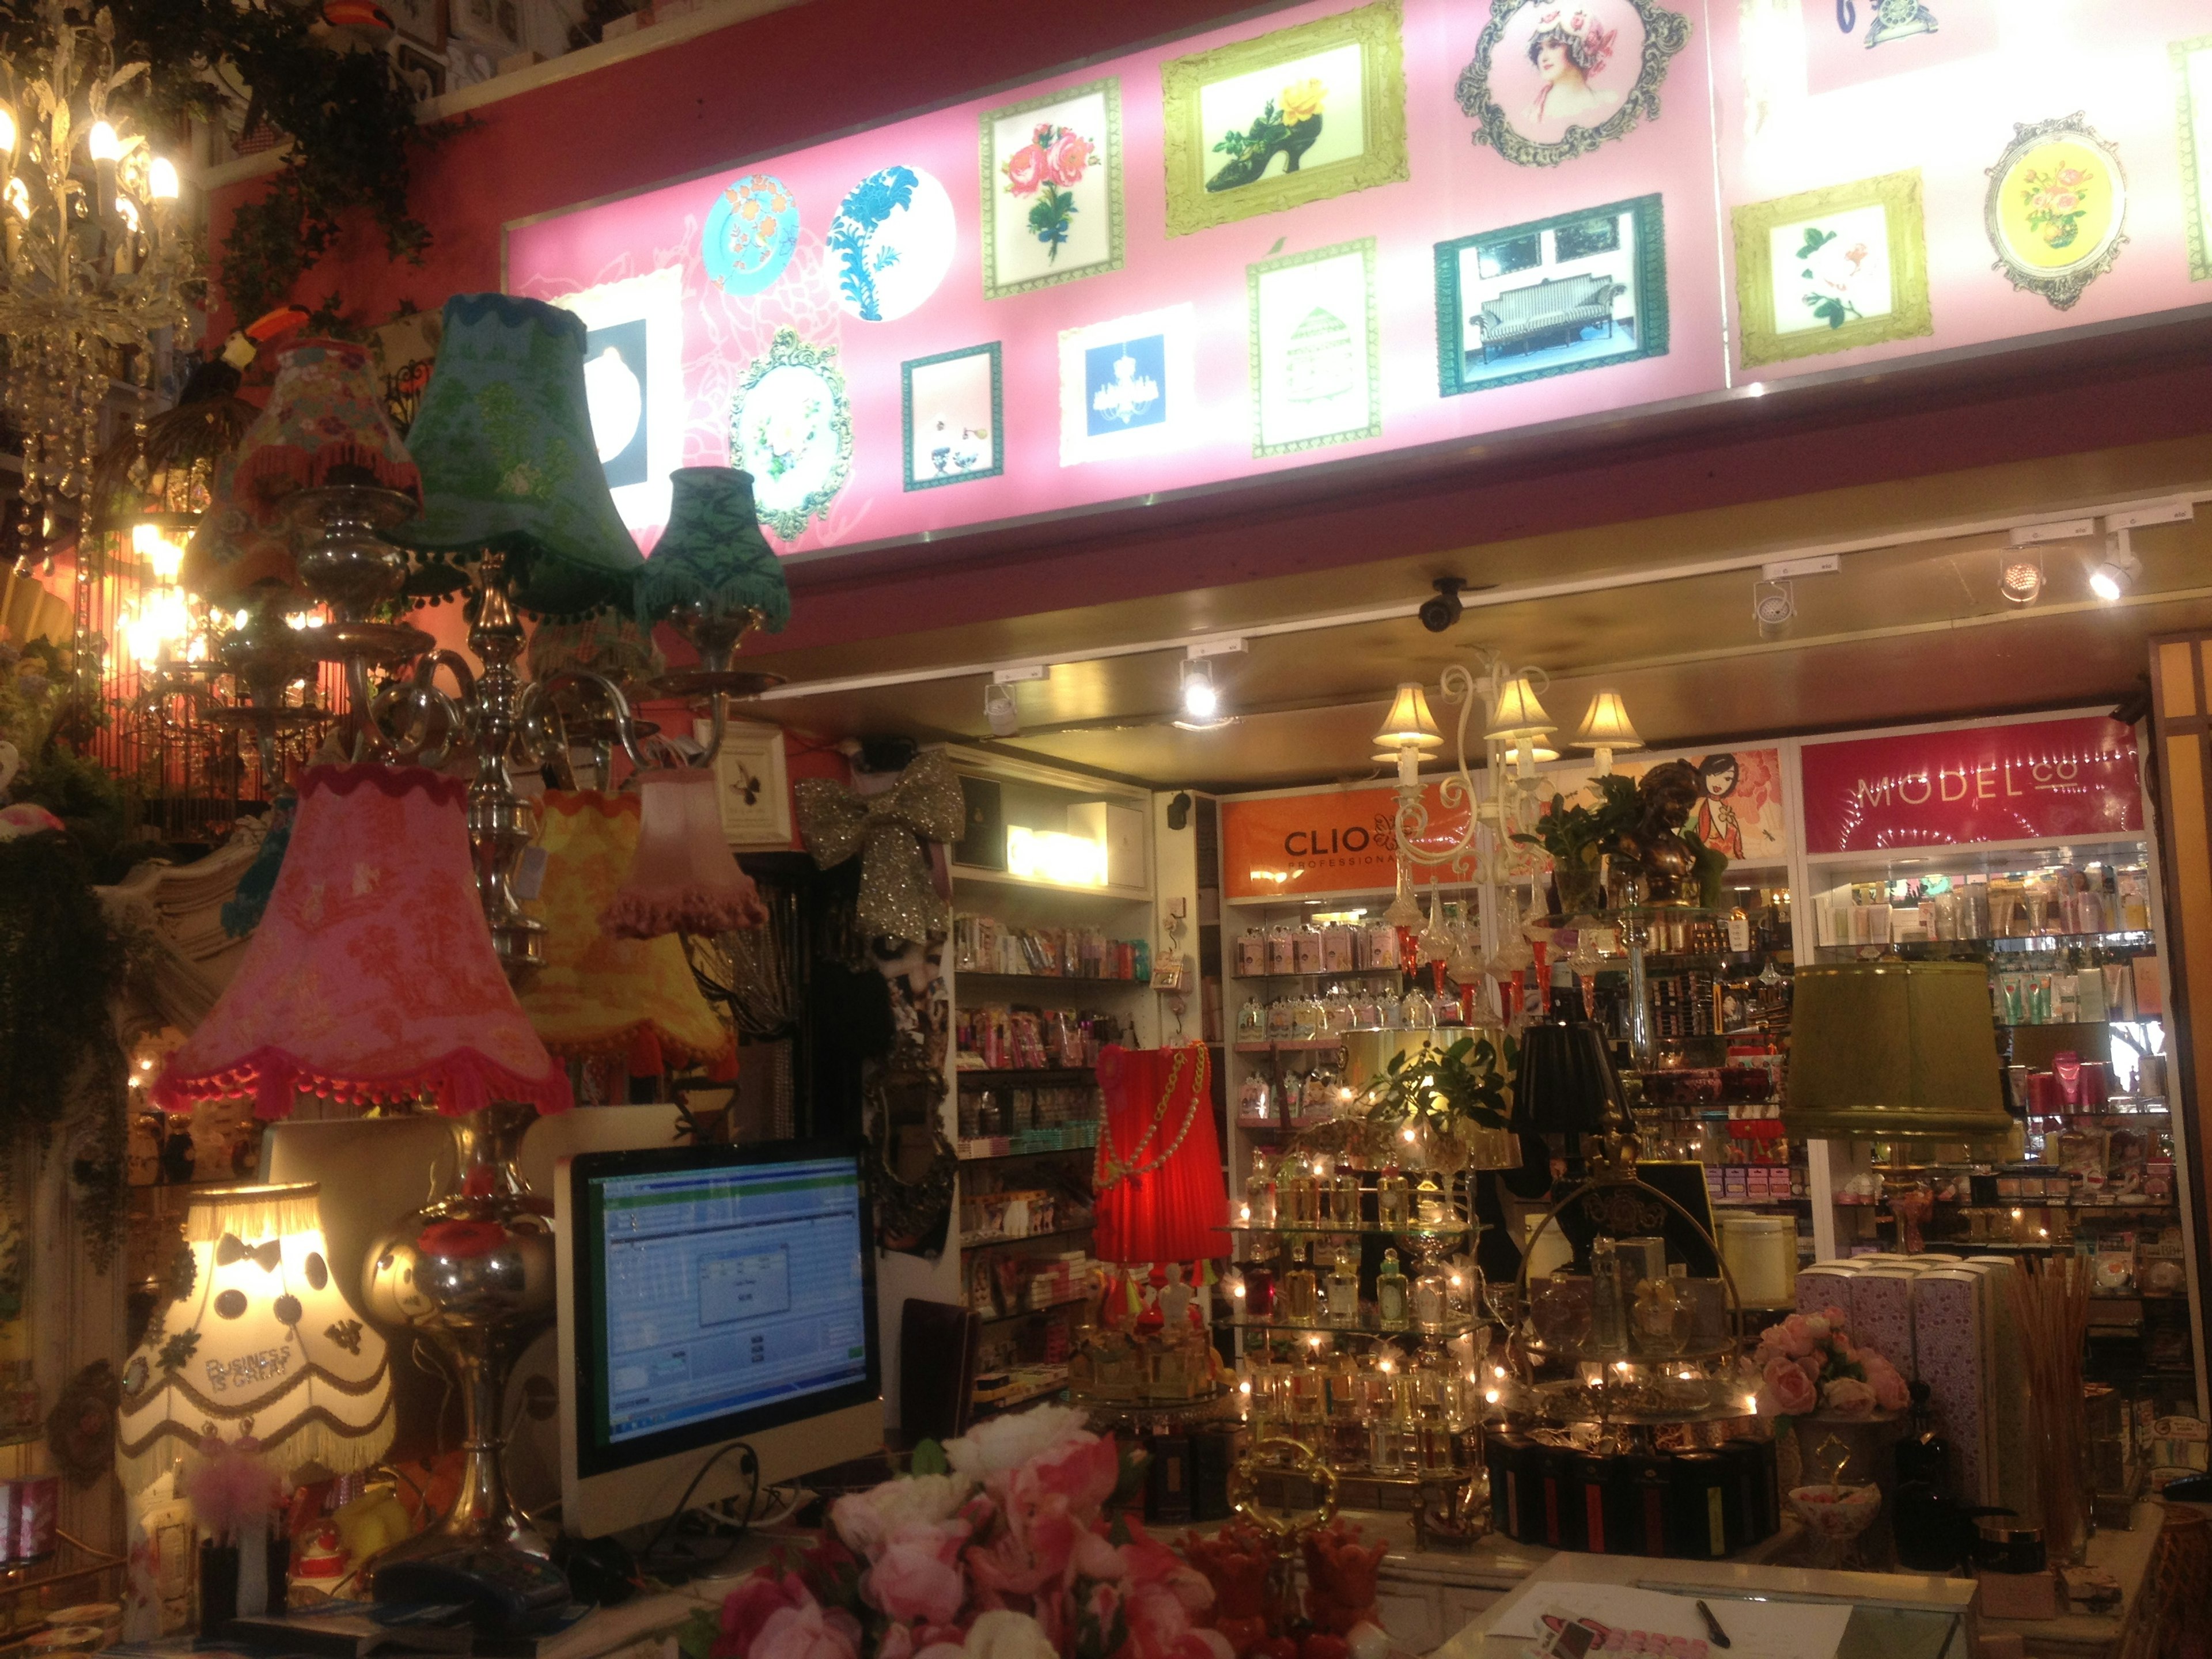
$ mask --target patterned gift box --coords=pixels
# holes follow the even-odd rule
[[[1869,1346],[1888,1359],[1909,1382],[1917,1376],[1914,1354],[1912,1286],[1921,1270],[1909,1266],[1884,1266],[1863,1268],[1850,1282],[1849,1327],[1854,1343]]]
[[[1996,1462],[1996,1494],[1990,1500],[2024,1516],[2037,1514],[2037,1464],[2028,1434],[2028,1390],[2025,1359],[2018,1341],[2011,1299],[2011,1279],[2018,1270],[2013,1260],[2000,1256],[1969,1257],[1962,1266],[1985,1276],[1992,1358],[1988,1392]]]
[[[1796,1285],[1796,1307],[1800,1313],[1816,1313],[1831,1305],[1850,1310],[1850,1285],[1859,1270],[1855,1262],[1831,1261],[1817,1263],[1801,1268]]]
[[[1911,1282],[1916,1363],[1919,1378],[1929,1383],[1938,1429],[1954,1446],[1961,1496],[1971,1505],[1995,1503],[1994,1437],[1989,1417],[1987,1377],[1990,1337],[1984,1304],[1990,1282],[1984,1275],[1961,1267],[1923,1272]]]

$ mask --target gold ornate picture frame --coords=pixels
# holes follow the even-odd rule
[[[2110,270],[2127,240],[2128,186],[2117,147],[2087,124],[2083,112],[2053,119],[2015,125],[2014,137],[1986,173],[1990,181],[1984,201],[1985,228],[1999,271],[2014,289],[2039,295],[2057,310],[2069,309],[2094,279]]]
[[[1921,173],[1907,170],[1735,208],[1732,213],[1740,362],[1744,368],[1929,335],[1932,332]]]
[[[1162,68],[1167,234],[1180,235],[1408,178],[1401,0],[1375,0],[1375,3],[1166,62]]]
[[[2170,45],[2169,51],[2176,82],[2178,121],[2190,272],[2192,281],[2212,279],[2212,33]]]

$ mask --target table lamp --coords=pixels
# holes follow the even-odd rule
[[[543,796],[544,823],[538,842],[547,858],[540,896],[528,908],[547,927],[545,965],[520,992],[521,1006],[550,1051],[565,1060],[627,1055],[631,1076],[651,1076],[700,1065],[734,1069],[734,1038],[699,991],[680,941],[673,933],[642,939],[610,937],[599,920],[632,863],[639,842],[641,803],[637,795],[552,791]]]
[[[738,866],[721,830],[717,775],[709,769],[653,769],[640,775],[641,824],[635,859],[603,915],[604,925],[613,937],[641,940],[678,933],[711,934],[759,926],[767,917],[754,883]]]
[[[1154,1049],[1129,1049],[1109,1044],[1101,1054],[1097,1072],[1102,1091],[1102,1112],[1094,1171],[1095,1207],[1094,1251],[1098,1260],[1124,1264],[1188,1262],[1226,1255],[1229,1249],[1227,1196],[1211,1103],[1209,1050],[1200,1042]]]
[[[1563,1018],[1529,1024],[1522,1032],[1510,1127],[1516,1133],[1597,1136],[1632,1132],[1632,1121],[1601,1030],[1580,1015],[1575,997],[1558,1000]]]
[[[118,1423],[118,1472],[127,1492],[141,1492],[164,1472],[201,1459],[209,1435],[228,1443],[251,1436],[273,1474],[315,1464],[331,1474],[347,1474],[379,1462],[392,1440],[393,1418],[386,1345],[379,1333],[359,1319],[343,1297],[325,1242],[317,1186],[307,1185],[211,1187],[192,1192],[183,1224],[193,1267],[186,1291],[161,1310],[124,1369]]]
[[[1801,966],[1793,977],[1790,1054],[1780,1120],[1789,1137],[1975,1139],[2007,1137],[2015,1126],[2002,1103],[2002,1072],[1990,1013],[1987,969],[1979,963],[1882,961]]]

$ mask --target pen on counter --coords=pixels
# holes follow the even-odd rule
[[[1696,1600],[1693,1604],[1708,1630],[1713,1644],[1725,1650],[1732,1646],[1731,1641],[1704,1600]]]

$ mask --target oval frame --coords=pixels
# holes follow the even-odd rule
[[[1686,15],[1665,9],[1652,0],[1620,0],[1638,15],[1644,27],[1644,50],[1634,82],[1623,96],[1620,106],[1594,129],[1571,125],[1562,139],[1545,144],[1529,139],[1514,128],[1490,88],[1490,62],[1510,18],[1535,0],[1491,0],[1491,15],[1479,39],[1474,56],[1459,77],[1455,92],[1462,112],[1477,123],[1470,140],[1478,147],[1490,145],[1509,161],[1523,166],[1557,166],[1629,134],[1643,118],[1656,120],[1660,115],[1659,88],[1671,58],[1687,46],[1692,27]]]
[[[1986,173],[1990,181],[1984,198],[1984,229],[1996,258],[1993,269],[2004,275],[2015,289],[2039,294],[2055,308],[2064,311],[2075,304],[2092,282],[2111,270],[2128,238],[2126,227],[2130,188],[2117,147],[2087,124],[2085,111],[2064,117],[2031,124],[2015,124],[2014,137]],[[2107,164],[2118,200],[2108,235],[2090,254],[2062,270],[2047,270],[2025,264],[2011,253],[2002,229],[2001,206],[2005,188],[2014,169],[2031,150],[2059,138],[2078,143],[2099,153]]]
[[[732,463],[761,477],[761,470],[752,465],[741,434],[748,401],[755,389],[775,369],[799,368],[816,375],[830,398],[831,407],[828,418],[835,437],[836,450],[823,482],[796,503],[781,508],[762,504],[759,514],[763,525],[787,542],[798,540],[814,519],[825,517],[833,501],[849,478],[854,447],[849,397],[842,372],[836,366],[837,348],[805,343],[793,329],[778,329],[767,352],[750,365],[732,400],[729,418],[729,439]]]

